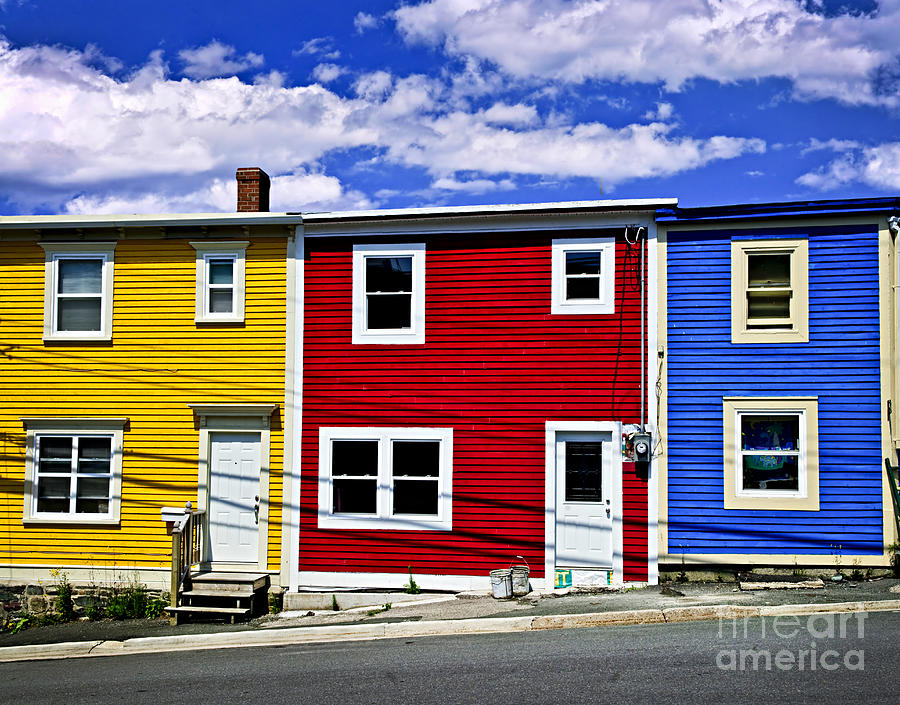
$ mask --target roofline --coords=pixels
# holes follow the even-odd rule
[[[432,207],[307,213],[303,213],[303,222],[307,224],[348,221],[422,219],[474,215],[501,215],[508,214],[589,212],[642,211],[654,211],[662,207],[677,207],[677,198],[659,198],[657,199],[625,199],[555,202],[524,204],[510,204]]]
[[[117,228],[211,226],[283,225],[302,224],[302,218],[300,213],[247,212],[243,213],[156,214],[152,215],[106,215],[88,216],[52,215],[0,216],[0,230],[9,229],[41,229]]]
[[[656,213],[656,222],[661,223],[686,223],[713,220],[737,220],[765,216],[770,218],[863,213],[900,211],[900,197],[877,197],[879,198],[840,199],[779,202],[755,204],[739,204],[686,208],[679,207],[658,209]]]

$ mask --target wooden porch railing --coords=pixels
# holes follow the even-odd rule
[[[184,511],[184,515],[172,525],[172,554],[170,596],[170,607],[178,607],[180,587],[194,566],[204,561],[203,551],[205,542],[202,530],[205,510],[193,510],[191,503],[187,501]]]

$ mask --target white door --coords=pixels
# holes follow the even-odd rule
[[[260,435],[255,433],[239,433],[222,432],[210,434],[210,463],[209,528],[210,561],[258,564],[260,468]]]
[[[562,567],[613,568],[613,532],[612,473],[614,456],[612,432],[558,432],[556,436],[556,565]]]

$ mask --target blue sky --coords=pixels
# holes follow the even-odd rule
[[[235,168],[259,165],[273,177],[272,209],[297,211],[616,198],[677,197],[683,206],[900,194],[900,47],[900,0],[845,2],[826,0],[414,0],[399,2],[192,2],[0,0],[0,214],[233,211]]]

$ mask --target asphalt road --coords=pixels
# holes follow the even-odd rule
[[[862,619],[852,615],[842,615],[745,620],[484,635],[206,651],[0,664],[0,702],[20,705],[46,703],[215,703],[313,703],[320,705],[357,703],[414,704],[442,703],[517,704],[582,702],[693,703],[841,703],[898,703],[900,613],[872,613]]]

